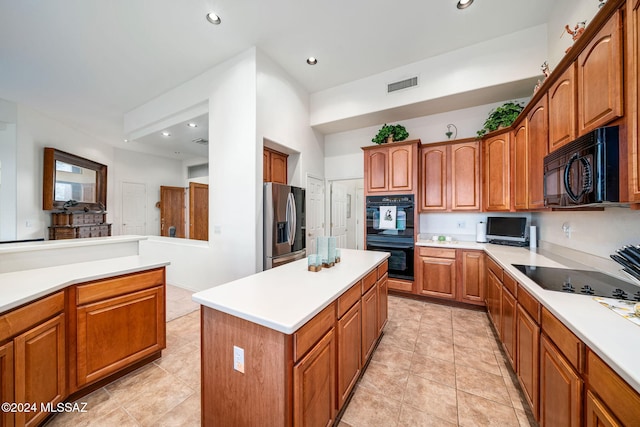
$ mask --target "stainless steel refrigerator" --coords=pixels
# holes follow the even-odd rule
[[[306,257],[305,240],[305,189],[276,183],[264,183],[264,269],[268,269]]]

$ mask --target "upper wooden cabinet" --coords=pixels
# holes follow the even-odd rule
[[[528,171],[529,167],[528,162],[528,122],[526,118],[515,127],[513,134],[513,162],[512,181],[514,189],[514,206],[516,210],[528,210],[529,186]]]
[[[371,147],[363,147],[364,156],[365,194],[397,194],[414,193],[417,189],[417,168],[419,139],[405,142],[397,142],[386,145]]]
[[[480,211],[480,143],[476,140],[469,141],[452,144],[438,144],[422,146],[420,152],[420,211],[424,212],[433,211]]]
[[[576,95],[576,66],[574,62],[558,79],[551,87],[548,92],[548,125],[549,129],[548,142],[548,151],[551,152],[560,147],[576,139],[576,106],[577,102]]]
[[[263,150],[263,182],[272,182],[284,184],[287,184],[287,163],[288,155],[265,147]]]
[[[527,118],[528,126],[528,135],[527,139],[528,149],[528,209],[539,209],[544,208],[544,158],[548,152],[547,148],[548,130],[548,112],[547,97],[544,95],[530,111]]]
[[[619,9],[611,17],[578,56],[577,62],[578,84],[578,134],[581,135],[591,130],[604,125],[623,115],[623,45],[621,32],[622,28],[622,13]]]
[[[627,65],[627,78],[625,83],[627,92],[628,108],[626,116],[628,133],[627,137],[628,145],[629,196],[630,202],[640,202],[640,122],[639,118],[640,106],[640,84],[638,77],[640,74],[640,1],[636,0],[630,0],[626,2],[627,22],[627,60],[625,61]]]
[[[483,141],[484,147],[483,192],[483,200],[484,210],[489,211],[507,211],[511,210],[510,181],[510,132],[505,132],[488,137]]]

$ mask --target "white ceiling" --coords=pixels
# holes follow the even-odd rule
[[[285,69],[311,93],[456,49],[546,22],[553,4],[561,0],[478,0],[466,10],[457,10],[455,0],[321,0],[180,0],[0,0],[0,98],[24,104],[107,141],[121,141],[123,114],[252,46],[256,46]],[[222,24],[216,27],[206,21],[205,14],[213,9],[222,17]],[[318,57],[318,65],[308,66],[305,60],[310,55]]]

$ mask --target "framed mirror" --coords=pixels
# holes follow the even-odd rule
[[[56,210],[72,207],[76,209],[95,210],[101,211],[106,209],[107,166],[84,158],[45,146],[44,151],[43,180],[43,210]]]

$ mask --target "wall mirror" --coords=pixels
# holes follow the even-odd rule
[[[95,210],[106,210],[106,202],[107,166],[84,158],[45,146],[44,150],[43,181],[43,210],[54,210],[72,207],[76,209]]]

